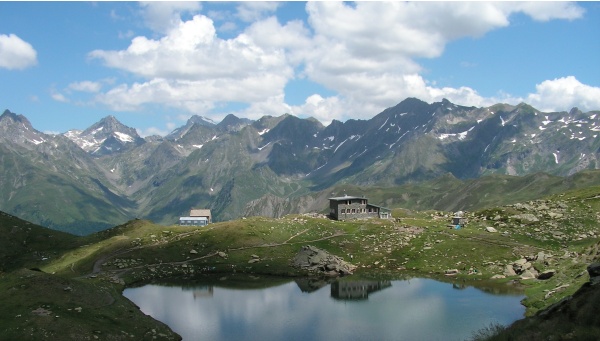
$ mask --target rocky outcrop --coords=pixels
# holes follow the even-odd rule
[[[331,254],[326,251],[313,246],[303,246],[299,252],[295,256],[292,261],[292,266],[299,269],[307,271],[312,274],[319,274],[333,277],[342,275],[351,275],[356,268],[356,266],[351,264],[336,256]]]
[[[496,340],[597,340],[600,333],[600,284],[600,263],[593,263],[587,267],[590,278],[589,282],[585,283],[571,296],[566,297],[558,302],[534,315],[515,322],[509,327],[490,338]],[[563,284],[547,292],[546,299],[555,293],[565,290],[569,285]]]
[[[593,285],[594,284],[600,283],[600,263],[592,263],[594,264],[590,264],[587,268],[588,273],[590,277],[590,281]]]

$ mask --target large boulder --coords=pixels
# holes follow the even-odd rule
[[[518,220],[523,222],[526,223],[538,222],[539,221],[538,217],[534,215],[529,213],[524,213],[526,214],[522,214],[511,216],[512,219]]]
[[[507,265],[506,264],[505,269],[503,274],[506,276],[516,276],[517,274],[514,270],[513,266],[511,265]]]
[[[351,275],[356,268],[356,266],[351,264],[336,256],[331,254],[326,251],[313,246],[303,246],[299,252],[295,256],[292,261],[292,265],[293,267],[308,271],[315,274],[320,274],[330,276]]]

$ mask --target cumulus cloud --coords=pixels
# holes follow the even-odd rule
[[[0,34],[0,67],[12,70],[22,70],[37,64],[37,52],[31,45],[14,34],[4,35],[6,34]]]
[[[493,30],[508,26],[512,14],[523,13],[539,21],[558,19],[573,20],[583,16],[583,9],[574,3],[468,2],[431,3],[427,2],[311,2],[306,5],[308,28],[303,21],[292,21],[282,24],[271,14],[277,9],[278,3],[240,3],[234,17],[252,24],[242,27],[238,35],[229,39],[220,38],[213,19],[200,13],[182,21],[181,12],[193,14],[201,8],[197,3],[141,3],[146,24],[159,34],[153,37],[136,36],[124,50],[96,50],[89,53],[90,58],[99,60],[108,67],[122,70],[139,78],[138,82],[118,84],[109,90],[98,94],[95,100],[115,110],[139,110],[148,104],[163,105],[215,118],[225,115],[213,111],[228,102],[241,102],[249,106],[235,115],[252,118],[289,112],[301,116],[312,116],[327,124],[333,119],[364,118],[371,116],[407,97],[416,97],[431,102],[446,98],[458,104],[484,106],[500,100],[507,102],[521,100],[507,95],[497,98],[484,97],[469,87],[438,87],[424,78],[420,59],[441,57],[448,42],[466,37],[480,37]],[[284,90],[287,83],[293,78],[305,78],[332,91],[335,95],[327,97],[316,94],[309,96],[303,104],[292,107],[284,102]],[[531,101],[539,101],[559,83],[566,87],[568,81],[538,84],[537,93],[530,95]],[[571,101],[594,99],[579,95]],[[228,21],[232,28],[244,23]],[[591,91],[582,83],[578,90]]]
[[[137,110],[147,103],[163,104],[197,113],[205,113],[215,107],[215,103],[232,101],[250,103],[262,103],[274,96],[282,96],[285,85],[294,72],[288,61],[282,44],[261,42],[262,46],[255,41],[257,34],[241,34],[235,38],[226,40],[218,38],[212,20],[202,15],[195,15],[191,20],[181,22],[158,41],[141,36],[134,38],[126,50],[114,51],[97,50],[90,53],[91,58],[100,59],[108,66],[129,72],[148,80],[130,85],[122,84],[97,97],[97,101],[104,103],[116,110]],[[300,29],[289,28],[274,24],[273,30],[289,31],[288,37]],[[262,33],[266,33],[268,29],[254,28]]]
[[[404,97],[416,97],[428,101],[435,101],[445,98],[467,105],[490,105],[495,98],[484,98],[470,87],[449,88],[439,88],[429,84],[419,75],[423,72],[417,58],[436,58],[442,55],[445,47],[451,41],[465,37],[480,37],[492,30],[510,25],[510,14],[524,13],[539,21],[555,19],[575,19],[583,16],[583,10],[575,4],[565,3],[523,3],[451,2],[440,3],[418,2],[360,2],[353,4],[338,2],[314,2],[306,5],[310,23],[315,32],[314,39],[317,43],[306,60],[305,72],[308,78],[338,93],[338,103],[347,103],[350,99],[358,104],[346,112],[346,118],[359,118],[393,105]],[[375,107],[373,112],[365,111],[368,107]]]
[[[335,119],[342,120],[344,115],[344,107],[347,107],[347,103],[341,103],[340,99],[336,96],[325,98],[317,94],[315,94],[308,97],[303,105],[293,107],[293,112],[302,114],[309,117],[313,117],[322,122],[323,124],[328,125]]]
[[[567,111],[573,107],[577,107],[581,110],[585,111],[596,110],[600,110],[600,87],[595,87],[583,84],[573,76],[566,77],[543,81],[542,83],[536,85],[536,93],[529,94],[526,100],[528,103],[542,111]]]

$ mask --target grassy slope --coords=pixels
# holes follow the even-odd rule
[[[0,273],[7,272],[23,267],[31,267],[38,266],[51,261],[66,251],[77,246],[79,242],[79,238],[70,234],[41,227],[30,223],[8,214],[0,212],[0,255]]]
[[[121,295],[121,287],[108,282],[91,279],[75,279],[52,275],[42,272],[22,269],[2,276],[0,283],[0,300],[3,304],[0,314],[0,339],[8,340],[151,340],[154,336],[162,340],[179,340],[179,336],[175,334],[166,326],[141,313],[135,305]]]
[[[597,215],[600,210],[600,187],[590,187],[585,189],[556,195],[545,200],[528,203],[540,221],[530,222],[510,217],[525,212],[516,206],[501,207],[468,213],[469,223],[465,229],[457,230],[448,228],[451,214],[447,212],[395,210],[396,221],[375,220],[344,222],[305,216],[289,216],[279,219],[257,217],[213,224],[206,227],[161,226],[140,219],[87,237],[60,236],[64,243],[53,246],[65,253],[45,263],[29,256],[37,251],[11,253],[12,264],[2,276],[1,299],[9,306],[0,317],[0,321],[10,339],[25,330],[39,336],[56,331],[47,324],[32,321],[39,318],[31,312],[41,307],[52,311],[72,323],[63,327],[79,336],[93,334],[97,328],[103,336],[117,329],[139,336],[143,327],[150,328],[151,322],[142,319],[140,312],[118,294],[126,286],[161,278],[177,277],[190,282],[202,274],[237,275],[305,275],[303,271],[290,267],[290,261],[302,245],[315,245],[359,266],[355,277],[384,277],[427,276],[450,280],[473,281],[500,291],[514,290],[513,278],[490,280],[492,276],[503,272],[504,266],[524,256],[534,255],[541,251],[554,256],[546,263],[532,262],[538,270],[555,269],[557,274],[549,280],[518,280],[528,296],[525,302],[529,316],[573,293],[588,279],[584,269],[590,262],[597,260],[600,246],[600,229]],[[115,303],[102,306],[103,313],[87,299],[110,294]],[[550,211],[541,207],[563,207],[564,217],[550,217]],[[40,267],[45,273],[22,270],[7,272],[21,266]],[[544,290],[552,290],[564,284],[569,286],[546,299]],[[103,321],[78,331],[86,319]],[[82,306],[84,311],[95,311],[90,316],[72,312],[76,306]],[[461,272],[455,277],[445,277],[444,272],[449,269],[457,269]],[[46,287],[55,289],[42,296],[31,295],[32,292],[42,292]],[[29,243],[36,246],[38,253],[49,245]],[[496,227],[498,233],[485,232],[488,226]],[[176,337],[163,331],[164,339]],[[254,263],[248,262],[257,256],[260,260]],[[80,296],[70,295],[76,289]],[[556,237],[556,231],[561,231],[560,239]],[[2,232],[10,235],[12,228]],[[131,320],[121,319],[127,315],[131,316]],[[73,291],[64,291],[68,285]]]

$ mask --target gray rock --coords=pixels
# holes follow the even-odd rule
[[[534,273],[530,270],[525,270],[520,276],[521,279],[535,279],[536,277]]]
[[[336,276],[352,274],[356,267],[356,266],[349,263],[336,256],[330,254],[326,251],[312,246],[303,246],[299,252],[297,253],[292,261],[292,266],[311,272],[317,272],[331,277],[335,272]]]
[[[539,220],[535,215],[528,213],[524,213],[526,214],[522,214],[511,216],[512,219],[520,220],[526,222],[538,222]]]
[[[494,233],[499,232],[493,227],[486,227],[486,231],[492,233]]]
[[[540,262],[544,262],[546,259],[546,255],[543,251],[539,251],[537,255],[536,260]]]
[[[523,258],[522,258],[518,260],[513,263],[515,265],[522,266],[527,263],[527,259]]]
[[[191,254],[196,254],[199,252],[193,249],[188,252]]]
[[[563,214],[561,213],[553,212],[549,212],[548,214],[550,218],[555,219],[562,218],[563,216]]]
[[[517,275],[515,271],[514,270],[512,265],[506,265],[505,269],[503,274],[508,277],[512,276],[516,276]]]

